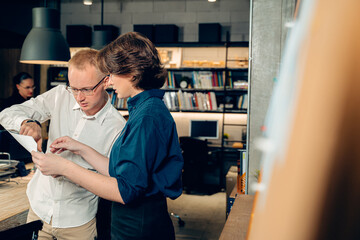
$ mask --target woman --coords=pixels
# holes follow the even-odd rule
[[[164,93],[161,89],[165,81],[166,72],[162,66],[155,46],[145,37],[139,33],[131,32],[120,36],[100,51],[97,58],[100,70],[110,76],[106,79],[107,85],[112,85],[119,98],[128,98],[129,119],[120,135],[114,143],[109,159],[99,154],[95,150],[68,137],[63,137],[54,141],[51,146],[53,153],[59,153],[65,150],[69,150],[80,155],[94,167],[100,174],[89,171],[57,155],[32,152],[34,162],[43,174],[56,176],[62,175],[99,196],[113,201],[112,212],[111,233],[112,239],[175,239],[174,230],[167,209],[166,196],[175,199],[182,194],[181,175],[183,164],[175,123],[171,115],[162,100]]]
[[[19,72],[13,79],[13,94],[8,98],[4,100],[0,107],[0,111],[15,104],[20,104],[32,97],[34,92],[35,87],[34,85],[34,81],[31,75],[25,72]]]

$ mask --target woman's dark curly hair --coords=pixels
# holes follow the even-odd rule
[[[133,80],[134,87],[145,90],[161,88],[165,83],[167,72],[161,64],[160,58],[157,50],[152,42],[142,34],[135,32],[129,32],[119,36],[119,37],[99,51],[97,56],[97,60],[100,71],[106,74],[123,75],[129,75],[133,77],[132,82]]]

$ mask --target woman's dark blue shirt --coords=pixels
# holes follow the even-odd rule
[[[163,193],[167,197],[174,199],[181,195],[182,191],[181,177],[183,165],[183,160],[181,152],[175,123],[169,111],[166,107],[162,100],[164,94],[164,90],[155,89],[144,91],[129,99],[128,103],[129,119],[120,135],[114,144],[111,151],[109,165],[109,175],[117,179],[118,186],[121,196],[125,203],[129,203],[144,196],[151,196],[159,193]]]

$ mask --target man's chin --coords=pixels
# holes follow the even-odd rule
[[[89,105],[87,104],[83,105],[85,104],[79,104],[81,109],[84,111],[85,111],[89,109]]]

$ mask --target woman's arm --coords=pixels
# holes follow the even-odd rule
[[[61,137],[55,140],[54,141],[50,146],[50,151],[53,153],[58,153],[58,154],[66,150],[68,150],[74,153],[79,155],[97,170],[97,171],[106,176],[109,176],[108,170],[109,160],[108,158],[99,153],[94,149],[89,146],[79,142],[71,138],[66,136],[67,137]]]
[[[51,154],[49,153],[45,154],[32,151],[31,153],[33,158],[33,160],[39,170],[45,175],[64,176],[73,182],[77,184],[91,192],[103,198],[113,201],[119,202],[124,204],[124,202],[119,191],[117,181],[115,178],[109,176],[105,176],[88,170],[72,162],[57,155]]]

